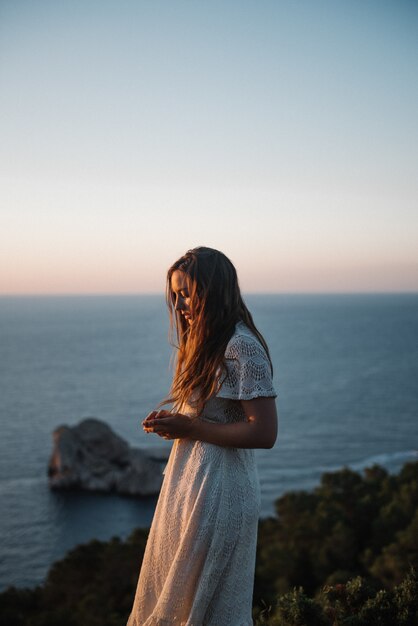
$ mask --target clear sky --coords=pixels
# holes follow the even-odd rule
[[[113,0],[1,0],[0,5],[0,293],[130,293],[163,291],[166,268],[191,246],[205,245],[222,249],[235,263],[245,292],[418,291],[418,2],[410,0],[251,0]]]

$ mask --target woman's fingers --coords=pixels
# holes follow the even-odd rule
[[[173,414],[169,411],[165,410],[155,410],[150,413],[147,416],[143,421],[142,424],[148,423],[150,422],[154,423],[155,420],[159,418],[166,418],[172,415]]]
[[[170,428],[171,424],[168,421],[167,417],[163,417],[159,418],[155,417],[151,419],[144,421],[143,426],[145,432],[150,433],[148,432],[154,433],[162,437],[170,438],[171,436]]]
[[[175,438],[190,437],[192,430],[192,420],[189,416],[180,414],[173,414],[169,417],[157,418],[154,420],[152,425],[155,433],[167,433],[168,436]]]
[[[152,432],[152,426],[154,423],[155,417],[157,413],[157,411],[152,411],[152,412],[148,414],[146,418],[142,421],[142,425],[143,429],[146,433],[151,432]]]
[[[147,422],[149,422],[155,419],[156,414],[157,416],[157,411],[153,411],[149,413],[143,421],[142,423],[144,424]]]
[[[174,439],[180,437],[188,436],[189,430],[189,418],[180,414],[164,410],[159,411],[154,411],[143,421],[143,428],[146,433],[154,433],[165,439]]]
[[[153,420],[152,427],[154,431],[155,432],[159,433],[163,432],[167,432],[169,433],[171,425],[167,418],[157,418]]]

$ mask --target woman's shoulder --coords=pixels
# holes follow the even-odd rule
[[[225,353],[225,375],[222,379],[218,396],[226,399],[239,400],[247,400],[262,397],[277,397],[272,381],[272,372],[270,360],[265,349],[258,338],[244,322],[238,322],[232,337],[228,343]]]
[[[260,353],[260,351],[265,354],[265,350],[257,337],[247,325],[242,321],[238,321],[233,334],[227,345],[225,352],[225,358],[230,359],[236,358],[243,353],[249,356],[253,354]]]

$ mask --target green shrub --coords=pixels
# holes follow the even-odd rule
[[[336,472],[324,474],[320,485],[312,492],[290,492],[276,500],[276,516],[261,520],[259,526],[253,611],[256,626],[418,626],[418,584],[415,572],[418,568],[418,462],[406,464],[398,476],[391,476],[378,465],[368,469],[362,475],[346,468]],[[0,623],[9,626],[117,626],[125,624],[131,608],[149,530],[138,529],[125,542],[115,537],[107,542],[94,541],[77,547],[52,566],[44,585],[31,589],[10,588],[0,594]]]

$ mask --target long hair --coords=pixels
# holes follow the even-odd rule
[[[252,317],[241,296],[236,269],[230,260],[220,251],[206,247],[198,247],[188,251],[170,267],[167,274],[166,297],[170,320],[170,341],[178,350],[170,396],[160,404],[172,403],[178,411],[185,402],[193,405],[199,414],[207,400],[218,390],[222,376],[226,369],[224,357],[226,347],[234,332],[236,323],[241,320],[245,323],[259,340],[266,352],[272,370],[272,364],[267,344],[255,325]],[[190,295],[192,323],[188,322],[180,312],[175,310],[175,297],[171,287],[171,277],[176,270],[184,272],[188,278]]]

